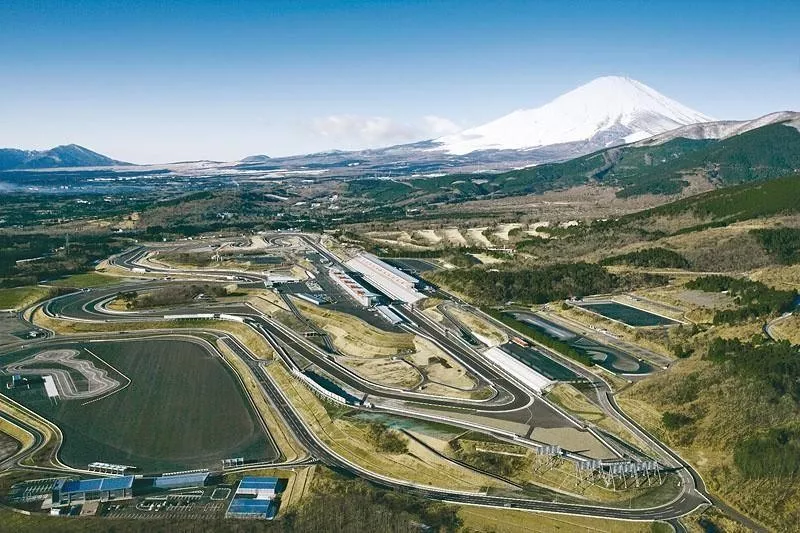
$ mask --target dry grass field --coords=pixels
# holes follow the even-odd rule
[[[672,530],[666,523],[663,529],[654,529],[650,522],[633,522],[552,514],[467,506],[462,506],[459,511],[459,515],[464,522],[464,526],[467,530],[500,533],[557,533],[572,532],[601,533],[654,533],[660,531],[667,532]]]
[[[327,333],[338,350],[345,355],[353,357],[381,357],[401,355],[415,350],[414,335],[406,333],[398,333],[381,330],[357,318],[347,314],[312,305],[297,298],[293,298],[293,302],[304,315]]]
[[[621,394],[619,403],[626,412],[678,452],[698,469],[710,490],[734,507],[774,529],[785,530],[782,526],[788,523],[800,523],[800,482],[796,479],[748,479],[742,475],[733,460],[733,447],[743,438],[765,432],[771,427],[800,426],[800,413],[788,396],[777,402],[768,400],[757,383],[734,378],[718,365],[694,356],[676,361],[669,373],[660,373],[635,384]],[[679,429],[670,431],[662,424],[662,414],[666,411],[681,413],[691,418],[691,423]]]

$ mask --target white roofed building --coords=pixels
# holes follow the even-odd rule
[[[427,297],[415,289],[419,280],[390,265],[370,253],[363,253],[344,263],[350,268],[362,274],[368,282],[393,299],[412,304]]]

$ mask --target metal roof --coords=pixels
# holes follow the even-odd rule
[[[162,476],[155,478],[154,486],[161,488],[171,488],[184,486],[199,486],[203,485],[210,474],[207,472],[196,472],[192,473],[181,474]]]
[[[112,478],[101,478],[82,480],[71,480],[64,483],[60,488],[60,493],[73,493],[99,491],[107,491],[129,489],[132,487],[134,476],[123,476]]]
[[[254,515],[255,514],[262,515],[268,518],[273,518],[276,513],[276,509],[273,500],[268,499],[234,498],[231,503],[228,509],[228,514]]]
[[[263,489],[261,490],[276,489],[278,482],[278,478],[272,477],[245,477],[240,481],[239,489]]]

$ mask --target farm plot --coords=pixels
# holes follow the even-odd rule
[[[257,421],[245,396],[238,386],[231,371],[205,347],[186,338],[172,339],[160,338],[62,345],[58,348],[79,350],[83,355],[87,346],[99,357],[93,363],[99,367],[106,363],[109,375],[124,375],[131,383],[92,402],[48,398],[41,388],[10,390],[9,395],[57,424],[64,434],[64,443],[60,452],[61,461],[76,467],[85,467],[88,462],[97,461],[133,465],[145,472],[217,466],[222,458],[272,459],[276,453]]]

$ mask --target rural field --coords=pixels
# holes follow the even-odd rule
[[[88,403],[81,400],[48,400],[41,389],[26,391],[11,391],[11,396],[57,424],[65,435],[60,457],[66,464],[82,468],[89,462],[100,461],[137,466],[142,471],[164,471],[217,466],[220,459],[241,456],[250,459],[272,459],[277,454],[258,424],[244,395],[231,372],[203,346],[186,338],[176,339],[159,338],[64,345],[81,351],[81,357],[90,358],[86,348],[110,365],[109,374],[121,378],[122,389]],[[92,358],[94,365],[104,366],[99,360]]]

